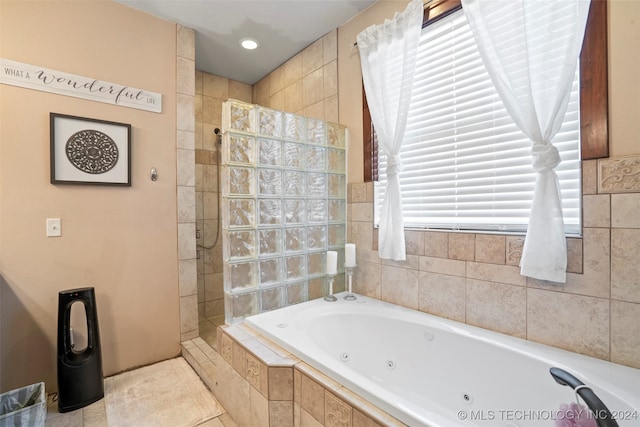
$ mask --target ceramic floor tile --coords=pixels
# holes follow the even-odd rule
[[[45,423],[45,427],[83,427],[83,411],[82,409],[64,413],[58,412],[58,405],[57,394],[50,394],[47,399],[47,413]]]
[[[50,408],[48,412],[47,417],[45,423],[45,427],[83,427],[83,410],[78,410],[62,414],[58,413],[56,408],[53,413]]]
[[[221,422],[224,427],[238,427],[237,423],[236,423],[230,415],[225,413],[221,415],[221,416],[217,418]]]
[[[183,358],[176,358],[114,376],[105,380],[105,401],[108,426],[148,426],[189,427],[198,425],[215,418],[225,411]]]
[[[106,410],[105,399],[102,399],[84,408],[83,409],[83,419],[84,427],[108,427],[108,424],[106,414]]]
[[[110,427],[128,426],[179,427],[236,427],[234,420],[229,416],[183,358],[177,358],[141,368],[105,379],[105,398],[89,406],[68,413],[59,413],[56,393],[49,396],[45,427]]]
[[[224,427],[224,426],[218,418],[214,418],[216,419],[206,421],[198,425],[197,427]]]

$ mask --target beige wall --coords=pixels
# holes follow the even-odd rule
[[[609,51],[609,94],[610,156],[614,157],[640,154],[640,84],[638,80],[640,73],[640,2],[636,1],[614,0],[609,0],[609,19],[608,23]]]
[[[92,285],[96,290],[105,375],[179,355],[180,330],[177,249],[176,184],[176,25],[135,11],[114,2],[96,1],[4,1],[0,3],[0,57],[160,93],[163,97],[163,110],[160,114],[4,85],[0,85],[0,249],[0,293],[1,391],[44,380],[48,391],[56,390],[57,293],[61,290]],[[131,188],[51,185],[49,181],[49,112],[54,112],[132,124],[132,184]],[[50,238],[45,237],[45,219],[49,217],[62,218],[62,237]],[[160,179],[153,183],[149,178],[150,167],[157,167]]]
[[[583,239],[568,239],[569,260],[567,284],[556,284],[520,277],[518,266],[523,240],[521,236],[486,235],[409,230],[405,232],[408,256],[405,262],[382,261],[377,254],[377,234],[373,224],[373,184],[363,182],[361,76],[358,52],[351,47],[359,32],[370,25],[380,23],[405,7],[407,2],[381,1],[338,29],[339,93],[340,122],[350,128],[349,197],[349,240],[358,244],[358,267],[354,281],[355,291],[387,301],[504,333],[627,365],[640,368],[640,265],[640,225],[636,213],[640,205],[640,186],[635,177],[640,171],[640,85],[637,78],[640,73],[640,3],[612,0],[609,7],[610,150],[613,160],[583,162]]]

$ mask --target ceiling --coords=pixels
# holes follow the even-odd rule
[[[340,26],[375,2],[377,0],[115,0],[120,3],[195,30],[196,36],[195,51],[196,69],[253,85],[262,78],[309,45],[330,31]],[[252,51],[241,48],[240,41],[243,37],[258,40],[259,47]]]

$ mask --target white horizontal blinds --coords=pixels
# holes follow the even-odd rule
[[[517,127],[505,109],[483,65],[465,16],[459,11],[423,29],[407,128],[401,154],[403,169],[400,175],[405,226],[496,231],[526,231],[536,176],[532,166],[531,142]],[[562,163],[556,168],[561,190],[566,231],[571,234],[580,232],[580,177],[578,79],[576,75],[565,121],[553,142],[560,152]],[[379,180],[375,186],[377,222],[386,184],[386,157],[380,152]]]

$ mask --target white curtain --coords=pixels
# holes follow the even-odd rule
[[[398,175],[402,166],[399,154],[405,131],[416,60],[416,54],[422,27],[423,7],[423,0],[413,0],[402,13],[397,13],[392,20],[387,20],[382,24],[369,27],[357,35],[357,45],[359,50],[365,91],[373,125],[375,129],[379,144],[387,158],[387,167],[386,172],[388,180],[380,216],[379,241],[379,256],[385,259],[406,260],[406,253],[402,212],[402,202]]]
[[[564,283],[566,279],[566,244],[557,176],[554,169],[560,162],[559,152],[552,144],[552,140],[563,122],[585,30],[590,0],[462,0],[462,4],[483,60],[507,110],[519,127],[531,139],[533,166],[537,175],[527,233],[520,265],[522,275],[539,279]]]

